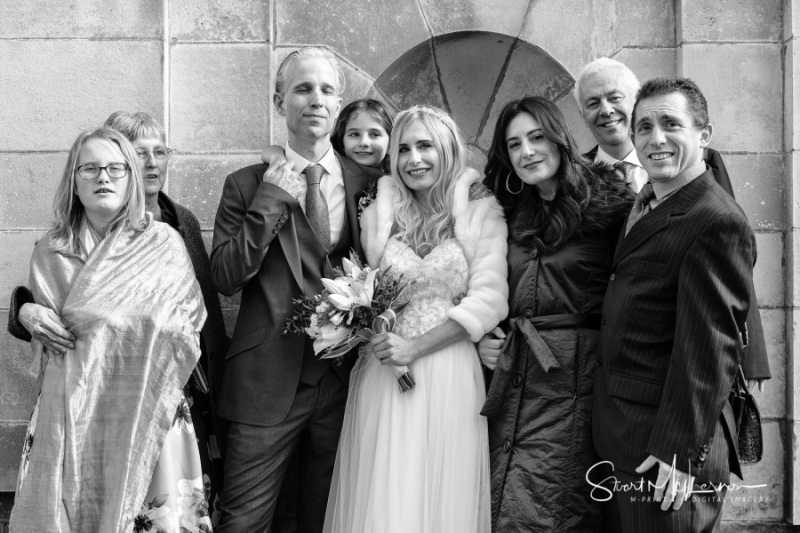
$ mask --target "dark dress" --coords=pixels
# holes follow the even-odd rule
[[[600,313],[617,238],[630,204],[630,196],[597,220],[584,222],[577,233],[555,252],[538,253],[537,248],[516,242],[512,218],[508,251],[510,308],[507,328],[508,340],[493,375],[483,412],[489,419],[491,462],[493,532],[595,532],[602,528],[601,505],[590,497],[590,486],[585,479],[588,470],[599,460],[592,444],[591,421],[593,385],[598,356]],[[624,187],[624,182],[612,175],[617,187]]]

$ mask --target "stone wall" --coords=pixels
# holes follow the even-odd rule
[[[793,179],[800,167],[800,120],[794,110],[800,91],[797,80],[800,15],[792,0],[358,0],[84,0],[78,3],[53,0],[29,0],[0,6],[0,184],[0,318],[5,324],[11,288],[27,280],[27,266],[34,241],[49,225],[52,195],[71,143],[79,131],[102,122],[113,110],[145,111],[164,121],[174,153],[168,186],[170,196],[196,213],[208,243],[225,174],[255,161],[264,145],[285,142],[286,131],[271,106],[273,67],[294,48],[312,43],[332,46],[345,63],[347,80],[345,101],[372,94],[398,109],[415,102],[437,104],[450,110],[467,134],[476,165],[483,161],[498,108],[508,100],[529,93],[555,98],[583,148],[593,144],[569,92],[579,67],[598,56],[611,56],[628,64],[642,80],[658,75],[681,75],[695,78],[708,96],[715,131],[712,145],[724,154],[738,198],[756,231],[759,255],[755,278],[774,376],[758,399],[762,410],[766,448],[763,463],[746,469],[747,483],[767,486],[736,492],[741,499],[725,506],[726,530],[774,528],[780,523],[800,523],[798,438],[800,429],[800,370],[792,360],[800,345],[794,332],[800,328],[800,292],[793,283],[800,273],[794,262],[800,217]],[[0,491],[13,491],[22,438],[37,388],[28,372],[29,348],[0,330]],[[224,298],[228,329],[232,329],[239,298]]]

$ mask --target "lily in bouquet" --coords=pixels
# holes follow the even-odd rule
[[[315,354],[321,359],[342,358],[350,351],[380,333],[392,332],[398,315],[408,302],[403,295],[411,282],[406,281],[402,275],[394,276],[390,268],[374,269],[363,265],[355,252],[351,252],[350,259],[343,259],[342,268],[333,268],[333,278],[322,278],[324,289],[319,295],[294,300],[296,313],[287,322],[284,333],[304,333],[314,339]],[[409,391],[415,384],[407,366],[392,366],[392,371],[397,379],[401,392]]]

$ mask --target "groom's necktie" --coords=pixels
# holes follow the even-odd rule
[[[330,247],[330,221],[328,207],[320,188],[320,182],[324,172],[324,168],[318,164],[310,164],[304,169],[303,173],[306,177],[307,181],[306,206],[305,214],[317,237],[325,250],[328,251]]]
[[[626,237],[634,224],[643,216],[645,208],[646,208],[651,200],[655,198],[655,194],[653,188],[652,183],[648,181],[636,196],[631,212],[629,216],[625,232]]]

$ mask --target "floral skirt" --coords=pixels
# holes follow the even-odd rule
[[[166,437],[161,453],[155,467],[150,485],[141,511],[134,521],[133,533],[148,532],[157,533],[212,532],[208,509],[207,499],[209,487],[204,482],[197,442],[188,403],[183,397],[176,411],[172,426]],[[27,473],[31,448],[34,440],[39,407],[38,398],[28,427],[24,444],[17,485],[18,493],[21,488]]]

